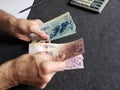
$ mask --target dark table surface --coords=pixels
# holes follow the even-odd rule
[[[70,12],[71,16],[72,16],[77,28],[77,32],[76,34],[53,41],[53,42],[58,43],[60,43],[72,41],[80,38],[83,37],[85,42],[85,48],[84,61],[85,69],[75,70],[66,71],[57,73],[50,82],[44,90],[120,90],[120,0],[110,0],[109,2],[104,9],[101,14],[97,14],[86,10],[69,5],[69,0],[43,0],[42,1],[43,3],[39,6],[37,7],[32,9],[28,17],[28,19],[35,19],[39,18],[45,22],[58,16],[68,11]],[[21,55],[28,52],[28,43],[19,40],[12,37],[1,31],[0,32],[0,63],[2,63],[10,59],[12,59]],[[36,88],[24,85],[20,85],[17,87],[12,88],[9,90],[37,90]],[[35,1],[34,3],[37,3],[42,0],[36,0]]]

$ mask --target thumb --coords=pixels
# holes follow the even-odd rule
[[[18,39],[29,42],[30,40],[31,42],[31,37],[30,39],[29,35],[18,35]]]
[[[33,33],[37,35],[39,37],[43,39],[49,39],[49,35],[45,33],[45,32],[40,30],[39,27],[32,26],[30,29],[31,33]]]
[[[65,57],[66,58],[65,54],[62,54],[58,56],[53,56],[52,59],[54,61],[64,61]]]

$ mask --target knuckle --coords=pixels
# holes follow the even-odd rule
[[[41,24],[43,23],[40,19],[36,19],[37,24],[38,23],[42,23]]]
[[[30,55],[28,56],[32,59],[35,59],[35,56],[34,55]]]
[[[34,54],[30,55],[28,55],[30,61],[31,60],[36,60],[36,58]]]
[[[40,66],[41,72],[41,74],[46,74],[50,73],[51,69],[50,70],[50,65],[46,62],[42,62]]]
[[[34,31],[36,29],[31,25],[27,28],[31,31]]]

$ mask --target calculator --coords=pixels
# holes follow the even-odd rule
[[[84,8],[91,10],[96,12],[101,13],[101,12],[105,6],[108,2],[110,0],[71,0],[70,3],[70,4],[78,6]]]

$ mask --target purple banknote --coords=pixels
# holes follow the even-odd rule
[[[83,59],[84,59],[82,55],[78,55],[69,59],[65,60],[66,65],[65,70],[78,69],[83,69],[84,67]]]

